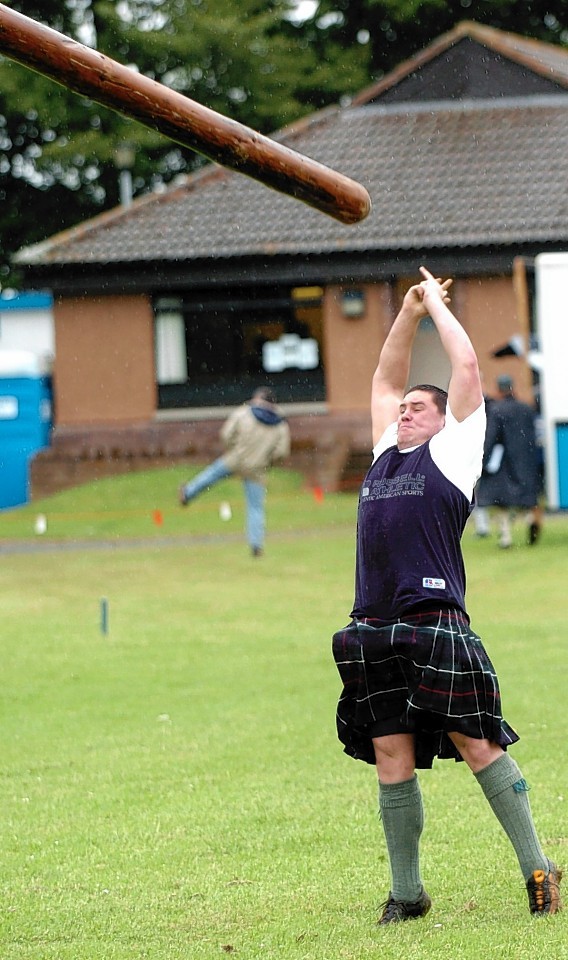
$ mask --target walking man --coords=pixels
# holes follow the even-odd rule
[[[431,768],[434,758],[465,760],[514,847],[526,885],[531,913],[551,914],[560,909],[559,884],[562,872],[544,854],[535,831],[524,777],[506,749],[520,738],[502,717],[497,676],[479,636],[471,630],[465,606],[465,576],[460,541],[471,508],[474,486],[481,470],[485,425],[485,413],[477,357],[465,331],[448,307],[450,281],[439,282],[422,266],[422,282],[410,288],[384,344],[372,384],[373,463],[363,483],[359,502],[355,599],[351,623],[333,636],[333,653],[344,686],[337,708],[337,733],[348,755],[376,765],[379,783],[379,804],[391,869],[391,889],[378,924],[382,925],[423,917],[432,903],[422,884],[419,847],[423,824],[422,798],[416,768]],[[405,392],[413,342],[420,320],[430,314],[452,367],[448,391],[423,383]]]
[[[189,482],[181,486],[179,494],[180,505],[185,506],[199,494],[221,480],[234,474],[242,478],[246,504],[246,535],[253,557],[260,557],[264,550],[266,478],[268,468],[275,462],[288,456],[290,452],[290,432],[288,424],[278,411],[274,394],[268,387],[259,387],[255,391],[250,401],[236,409],[225,422],[221,431],[221,437],[225,450],[224,454],[207,467]]]
[[[488,414],[483,471],[476,489],[476,498],[478,509],[487,515],[489,507],[497,507],[499,530],[499,547],[506,549],[513,545],[511,520],[516,509],[527,512],[527,541],[530,546],[537,542],[541,529],[541,512],[538,502],[540,484],[538,451],[536,437],[536,415],[532,408],[515,397],[513,379],[504,373],[497,378],[498,399],[492,401]]]

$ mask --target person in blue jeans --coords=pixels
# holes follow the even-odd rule
[[[275,394],[265,386],[256,388],[250,400],[233,411],[223,425],[220,433],[225,452],[187,483],[181,486],[179,492],[180,505],[185,506],[202,492],[221,480],[233,475],[240,476],[243,482],[246,506],[246,536],[253,556],[258,557],[263,554],[265,535],[265,504],[267,471],[272,464],[287,457],[290,452],[290,427],[277,409]]]

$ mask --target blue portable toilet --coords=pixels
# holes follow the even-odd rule
[[[22,505],[29,500],[29,462],[37,451],[49,445],[52,425],[52,400],[51,377],[41,369],[41,362],[32,351],[0,351],[0,509]]]
[[[557,447],[558,479],[558,488],[559,500],[558,505],[560,509],[568,509],[568,423],[559,423],[556,425]]]

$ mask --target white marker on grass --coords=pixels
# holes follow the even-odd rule
[[[47,529],[47,517],[43,514],[38,514],[35,520],[34,527],[34,532],[38,535],[42,535],[46,533]]]

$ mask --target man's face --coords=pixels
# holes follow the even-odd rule
[[[443,428],[445,421],[445,417],[439,410],[430,394],[420,390],[412,390],[404,397],[399,408],[397,442],[399,451],[425,443]]]

